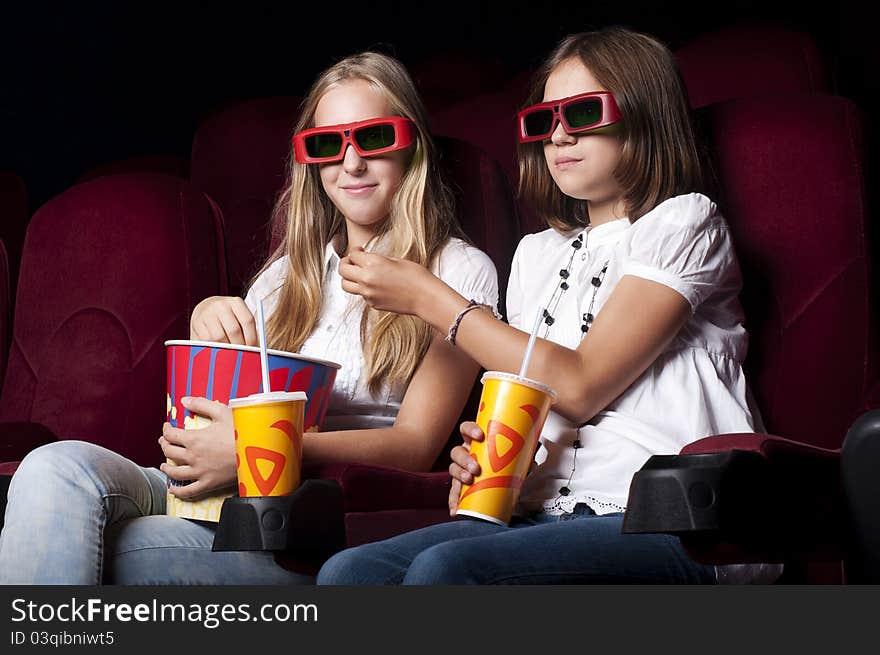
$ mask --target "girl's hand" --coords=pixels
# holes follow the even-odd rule
[[[418,306],[421,300],[431,295],[429,288],[433,281],[439,282],[435,276],[422,266],[410,261],[366,252],[360,247],[352,250],[349,255],[340,261],[339,272],[343,279],[342,287],[346,292],[359,295],[373,308],[400,314],[418,315]]]
[[[243,300],[238,297],[212,296],[200,302],[193,311],[190,324],[190,339],[197,340],[256,346],[258,342],[255,319]]]
[[[193,480],[189,485],[170,487],[170,492],[178,498],[189,499],[235,484],[237,477],[232,413],[227,405],[204,398],[183,398],[181,403],[193,413],[212,420],[211,425],[201,429],[184,430],[172,427],[167,421],[163,426],[163,436],[158,440],[166,457],[174,461],[175,465],[163,462],[159,468],[170,478],[177,481]]]
[[[462,484],[472,484],[475,476],[479,475],[481,470],[479,464],[470,454],[470,442],[475,441],[482,441],[484,437],[483,431],[476,423],[471,421],[461,423],[460,432],[464,440],[464,445],[454,447],[451,452],[452,462],[449,467],[449,472],[452,477],[452,483],[448,501],[450,516],[455,516],[462,487]]]

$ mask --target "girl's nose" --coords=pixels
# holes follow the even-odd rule
[[[366,160],[359,155],[353,147],[350,144],[346,146],[346,150],[343,161],[343,167],[346,173],[353,175],[361,173],[366,169]]]
[[[569,145],[574,143],[577,141],[577,137],[567,133],[564,128],[561,121],[557,121],[556,126],[551,136],[551,142],[557,145]]]

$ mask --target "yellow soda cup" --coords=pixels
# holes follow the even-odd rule
[[[485,435],[484,440],[471,442],[471,455],[480,466],[481,472],[471,485],[463,485],[456,515],[474,517],[502,525],[508,524],[519,497],[521,486],[533,460],[543,426],[551,406],[556,400],[556,392],[545,384],[510,373],[490,371],[484,374],[481,380],[483,387],[476,421]]]
[[[228,402],[233,414],[239,496],[283,496],[291,493],[300,485],[304,411],[307,397],[304,392],[268,392],[233,399]]]

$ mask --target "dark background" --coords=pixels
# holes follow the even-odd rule
[[[742,21],[771,20],[803,29],[811,33],[835,78],[838,93],[856,101],[872,115],[880,97],[880,58],[872,17],[854,0],[835,3],[733,1],[718,3],[572,0],[568,2],[423,2],[386,0],[377,2],[337,2],[157,3],[117,2],[19,3],[0,9],[0,169],[14,169],[27,182],[31,211],[69,186],[88,169],[124,157],[160,153],[188,156],[195,125],[206,113],[229,102],[249,97],[302,94],[319,71],[340,57],[365,48],[377,48],[394,55],[410,66],[440,52],[463,50],[500,55],[510,75],[538,63],[561,36],[584,29],[619,23],[657,35],[674,50],[703,31]]]

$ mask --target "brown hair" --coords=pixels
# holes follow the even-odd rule
[[[691,121],[687,95],[672,54],[662,43],[650,36],[618,27],[571,35],[563,39],[536,73],[532,90],[524,107],[541,102],[548,77],[561,62],[573,59],[581,61],[603,87],[613,94],[623,116],[619,129],[622,156],[614,175],[622,189],[629,219],[634,221],[665,200],[674,196],[704,189],[704,169]],[[587,202],[564,195],[551,177],[544,158],[542,142],[519,144],[520,194],[550,226],[561,232],[585,226],[589,221]]]
[[[355,79],[366,80],[388,100],[392,113],[412,119],[417,133],[405,175],[393,198],[389,217],[380,227],[372,249],[388,256],[406,258],[429,268],[451,236],[463,237],[454,215],[452,195],[439,173],[436,148],[427,128],[426,111],[409,75],[401,62],[380,53],[366,52],[342,59],[320,75],[304,100],[296,131],[312,127],[318,102],[332,85]],[[287,181],[274,210],[273,224],[283,224],[285,228],[283,239],[260,273],[276,260],[287,254],[288,261],[276,308],[266,324],[267,340],[273,348],[297,352],[313,330],[321,309],[325,246],[333,240],[344,250],[347,246],[344,217],[324,192],[317,165],[297,164],[291,151]],[[361,338],[366,364],[366,375],[370,391],[376,393],[386,379],[408,382],[431,342],[431,328],[419,318],[371,309],[364,303],[361,319]]]

